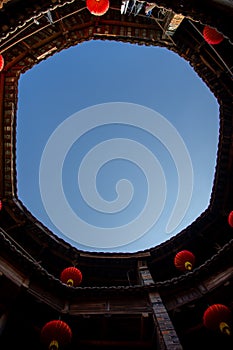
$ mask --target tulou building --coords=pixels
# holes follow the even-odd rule
[[[0,5],[0,225],[0,346],[2,350],[9,349],[40,350],[44,349],[95,350],[101,349],[130,350],[160,350],[233,349],[233,73],[233,4],[231,0],[157,0],[153,2],[110,0],[1,0]],[[64,241],[33,216],[18,197],[16,159],[17,118],[19,83],[20,76],[40,62],[61,51],[86,41],[99,39],[116,41],[140,45],[164,47],[176,53],[187,61],[215,96],[219,105],[219,135],[215,174],[209,206],[195,221],[176,235],[160,245],[133,253],[116,253],[83,251]]]

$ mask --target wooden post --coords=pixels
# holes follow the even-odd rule
[[[8,316],[8,315],[9,314],[5,313],[1,315],[0,320],[0,336],[1,336],[5,328],[7,322]]]
[[[0,198],[3,198],[4,192],[4,115],[3,111],[4,105],[4,88],[5,74],[2,72],[0,72]]]
[[[183,350],[173,325],[167,311],[165,306],[157,290],[148,293],[149,300],[151,304],[153,312],[153,316],[157,332],[157,344],[156,349],[161,350]],[[138,269],[139,273],[139,277],[143,285],[153,285],[154,281],[148,268],[147,264],[144,262],[139,262]]]
[[[1,143],[0,148],[2,153],[0,154],[1,160],[0,158],[1,175],[0,182],[2,182],[2,187],[0,187],[0,194],[4,198],[11,198],[15,196],[15,190],[16,192],[15,183],[15,149],[15,121],[17,105],[18,94],[18,81],[20,72],[18,68],[8,70],[6,65],[4,72],[0,95],[1,100],[0,107],[0,121]]]

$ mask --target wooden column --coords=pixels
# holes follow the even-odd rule
[[[1,315],[0,320],[0,336],[1,336],[5,328],[8,318],[8,314],[6,313],[5,313]]]
[[[157,344],[156,349],[161,350],[181,350],[183,349],[167,311],[165,306],[158,292],[155,287],[155,290],[148,293],[149,298],[152,308],[153,312],[153,316],[157,332]],[[138,270],[140,279],[142,284],[148,286],[154,284],[154,281],[147,266],[146,262],[139,262]]]
[[[2,198],[4,193],[4,115],[3,111],[4,107],[4,74],[2,71],[0,74],[0,198]]]
[[[10,198],[15,196],[15,153],[15,128],[16,124],[15,120],[17,107],[18,95],[18,81],[20,72],[18,67],[14,69],[4,71],[4,81],[3,98],[0,118],[2,130],[1,130],[3,137],[1,149],[3,149],[2,160],[2,175],[4,183],[3,194],[4,198]]]

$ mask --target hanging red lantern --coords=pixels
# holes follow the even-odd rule
[[[205,326],[206,327],[210,329],[215,331],[219,330],[223,333],[229,335],[231,334],[229,323],[231,319],[231,313],[230,309],[226,306],[222,304],[214,304],[210,306],[209,306],[204,313],[203,318],[203,322]]]
[[[228,216],[228,223],[233,229],[233,211],[231,211]]]
[[[3,206],[2,201],[1,199],[0,201],[0,211],[1,211]]]
[[[191,271],[194,265],[195,261],[195,257],[193,253],[187,250],[185,250],[178,252],[175,256],[174,260],[174,264],[176,268],[182,271],[187,271],[185,270]]]
[[[71,341],[72,336],[72,332],[69,326],[64,322],[60,320],[54,320],[50,321],[44,325],[41,331],[41,341],[47,346],[49,350],[55,350],[60,349],[60,346],[64,346],[68,345]]]
[[[75,287],[81,284],[82,280],[82,274],[80,270],[74,267],[69,267],[67,268],[66,268],[61,272],[60,279],[63,283],[67,284],[67,285]]]
[[[109,0],[86,0],[86,5],[91,14],[98,16],[101,16],[105,14],[108,10],[110,5]]]
[[[2,55],[0,53],[0,72],[3,70],[4,66],[4,59]]]
[[[215,29],[211,27],[207,26],[205,26],[203,30],[203,36],[206,42],[212,45],[216,45],[220,43],[224,40],[224,36]]]

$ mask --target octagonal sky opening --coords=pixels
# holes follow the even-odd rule
[[[21,76],[19,83],[19,101],[16,138],[17,183],[18,197],[36,218],[58,236],[74,246],[85,251],[135,252],[153,247],[167,240],[191,224],[209,205],[215,170],[219,128],[219,113],[217,101],[208,88],[185,60],[165,48],[141,46],[105,41],[89,41],[63,51],[35,66]],[[113,234],[112,227],[125,227],[142,213],[148,198],[148,176],[145,170],[128,157],[116,156],[101,166],[94,179],[98,193],[105,203],[117,201],[117,183],[124,178],[132,184],[127,204],[116,212],[99,210],[84,201],[82,195],[90,187],[90,181],[79,188],[79,169],[85,156],[100,143],[106,146],[106,152],[117,148],[115,143],[113,147],[106,141],[117,140],[122,144],[122,140],[130,140],[142,145],[155,155],[157,167],[164,176],[166,188],[165,202],[158,219],[145,233],[144,228],[139,226],[140,235],[135,235],[131,242],[121,244],[112,236],[115,244],[108,247],[102,243],[97,234],[95,238],[96,244],[84,244],[79,241],[79,226],[71,228],[76,238],[73,239],[58,227],[46,210],[42,200],[40,184],[40,167],[47,144],[53,134],[75,115],[83,126],[82,111],[92,110],[95,114],[95,106],[110,106],[115,103],[134,106],[158,113],[165,124],[171,125],[169,132],[177,132],[190,158],[193,172],[192,195],[182,219],[172,232],[166,232],[166,225],[174,207],[180,190],[184,193],[189,191],[186,180],[179,184],[179,168],[173,155],[173,150],[166,145],[173,136],[164,139],[157,137],[141,126],[130,124],[123,124],[115,119],[108,125],[99,125],[89,129],[77,140],[70,145],[66,158],[62,162],[62,190],[72,210],[84,221],[95,227],[102,227],[109,236]],[[162,200],[160,177],[155,172],[155,203]],[[69,221],[59,202],[55,199],[53,209],[65,222]],[[47,170],[48,184],[48,192],[55,179],[52,168]],[[64,128],[61,144],[71,137]],[[90,114],[90,119],[96,119],[94,114]],[[148,169],[153,168],[148,164]],[[95,173],[93,169],[89,172]]]

